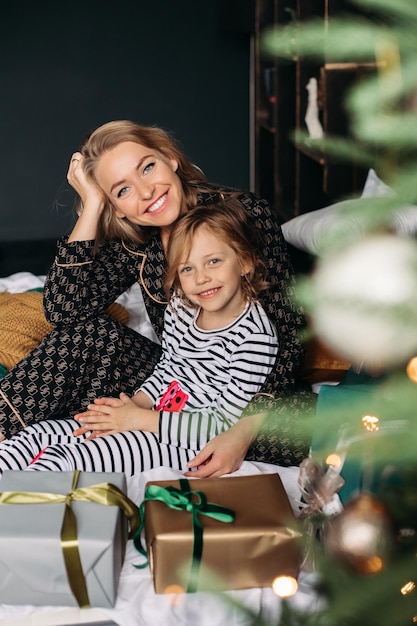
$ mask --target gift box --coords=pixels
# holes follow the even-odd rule
[[[312,456],[324,465],[329,455],[337,454],[338,470],[345,483],[337,493],[343,506],[364,491],[379,494],[382,476],[386,474],[387,468],[413,462],[413,458],[404,450],[404,442],[413,437],[414,406],[409,406],[408,415],[403,407],[399,418],[395,400],[389,400],[390,394],[382,393],[385,377],[372,376],[363,371],[357,374],[351,369],[343,381],[338,386],[322,385],[319,391],[311,449]],[[374,417],[377,421],[371,422]]]
[[[139,520],[137,506],[126,497],[126,480],[124,474],[116,473],[46,472],[40,471],[5,471],[0,482],[0,603],[11,604],[94,607],[114,607],[128,534],[128,519],[133,531],[137,530]]]
[[[146,484],[145,501],[141,504],[142,520],[145,530],[146,548],[156,593],[169,593],[180,588],[189,592],[206,589],[228,590],[270,586],[277,576],[286,575],[297,577],[300,563],[299,528],[279,475],[273,474],[251,476],[171,481],[156,481]]]
[[[322,385],[319,392],[316,411],[314,430],[312,439],[311,452],[314,457],[324,463],[328,455],[341,452],[339,443],[349,428],[361,427],[361,420],[362,416],[373,412],[374,399],[377,387],[374,383],[363,376],[359,378],[350,370],[349,375],[339,386]],[[366,453],[356,454],[352,447],[348,455],[343,451],[343,466],[340,471],[344,484],[338,494],[343,505],[361,490],[363,463],[361,458],[366,457]],[[365,436],[367,432],[362,428]],[[365,382],[356,382],[363,379]]]

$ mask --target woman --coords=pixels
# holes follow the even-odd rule
[[[308,451],[309,437],[304,438],[304,423],[294,418],[311,410],[311,394],[300,390],[294,395],[304,352],[299,335],[305,324],[303,313],[293,305],[294,275],[281,230],[267,203],[251,194],[224,189],[208,183],[200,170],[191,163],[167,133],[157,128],[140,126],[130,121],[109,122],[95,130],[71,159],[67,178],[80,197],[79,217],[70,235],[58,242],[57,255],[45,282],[44,303],[47,320],[57,326],[34,351],[0,381],[0,428],[6,438],[33,422],[58,417],[72,417],[99,396],[113,396],[123,392],[131,395],[137,386],[137,373],[141,372],[144,380],[151,373],[160,355],[160,346],[107,317],[103,312],[119,295],[139,280],[149,318],[157,335],[161,337],[166,299],[163,284],[166,267],[166,245],[173,223],[194,204],[207,204],[221,197],[234,196],[250,215],[262,238],[262,254],[266,261],[270,287],[260,300],[277,331],[280,347],[275,366],[261,390],[248,406],[247,415],[228,431],[208,444],[194,460],[199,468],[193,475],[216,476],[237,469],[244,458],[287,464],[299,463]]]
[[[67,419],[42,421],[28,427],[0,445],[0,475],[5,469],[22,470],[30,466],[34,470],[118,472],[131,476],[161,465],[185,471],[187,464],[208,441],[237,422],[249,401],[259,390],[273,366],[278,348],[276,330],[257,300],[260,290],[267,287],[264,278],[265,268],[253,245],[254,238],[249,216],[240,205],[230,201],[190,210],[175,223],[167,247],[168,269],[166,280],[168,294],[175,292],[166,308],[162,341],[162,356],[150,377],[143,381],[131,398],[122,392],[118,398],[99,398],[75,419],[84,424],[80,429],[78,421]]]

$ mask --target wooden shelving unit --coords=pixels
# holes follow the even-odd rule
[[[261,40],[264,30],[273,26],[279,27],[290,22],[295,14],[288,8],[292,3],[279,0],[256,0],[255,5],[254,46],[254,88],[255,92],[254,121],[254,158],[255,192],[268,200],[283,221],[291,214],[293,201],[293,182],[295,173],[294,148],[290,135],[295,123],[295,113],[293,105],[295,84],[293,63],[266,57],[261,53]]]
[[[317,79],[319,119],[325,136],[347,137],[350,133],[348,118],[345,108],[345,95],[355,82],[375,71],[377,64],[351,62],[339,63],[323,55],[322,59],[315,61],[298,58],[288,61],[279,60],[262,56],[260,43],[263,31],[272,26],[279,28],[284,27],[292,21],[303,22],[313,18],[322,20],[324,29],[331,28],[332,19],[340,13],[355,10],[348,0],[255,0],[254,11],[254,138],[254,176],[256,193],[268,199],[283,222],[301,213],[317,209],[361,190],[366,176],[366,171],[347,162],[333,160],[316,149],[310,150],[308,146],[295,146],[291,138],[292,132],[296,129],[307,131],[305,120],[308,103],[307,84],[311,78]]]

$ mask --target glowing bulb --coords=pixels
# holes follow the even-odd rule
[[[164,590],[164,593],[167,594],[180,594],[185,592],[183,591],[185,591],[183,587],[177,584],[170,584],[172,585],[168,585]]]
[[[170,605],[174,607],[179,605],[183,600],[185,591],[184,588],[177,584],[171,584],[165,588],[163,593],[168,594],[171,596],[169,600]]]
[[[379,418],[375,416],[371,415],[366,415],[362,417],[362,423],[365,428],[369,431],[375,431],[379,430]]]
[[[272,589],[276,595],[282,598],[290,597],[296,593],[298,589],[298,584],[296,579],[290,576],[280,576],[275,578],[272,584]]]
[[[415,588],[415,583],[412,581],[410,581],[404,585],[400,590],[402,595],[406,595],[412,592]]]
[[[373,556],[366,560],[366,563],[364,564],[366,573],[376,573],[382,570],[384,564],[383,560],[379,557],[377,556]]]
[[[411,381],[417,383],[417,357],[413,357],[408,363],[406,369],[407,376],[408,376]]]
[[[334,466],[334,467],[338,468],[342,466],[342,460],[340,456],[336,453],[332,453],[327,456],[326,460],[326,464],[330,466]]]

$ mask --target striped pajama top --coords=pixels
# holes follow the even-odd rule
[[[236,320],[224,328],[212,330],[203,330],[195,323],[200,311],[184,305],[178,298],[173,298],[165,310],[164,329],[162,339],[162,356],[153,373],[139,388],[152,399],[154,408],[173,380],[177,381],[188,397],[185,407],[179,412],[160,410],[159,436],[161,442],[185,448],[198,449],[219,433],[227,429],[238,420],[250,400],[259,390],[273,367],[278,351],[277,333],[259,302],[249,304]]]

